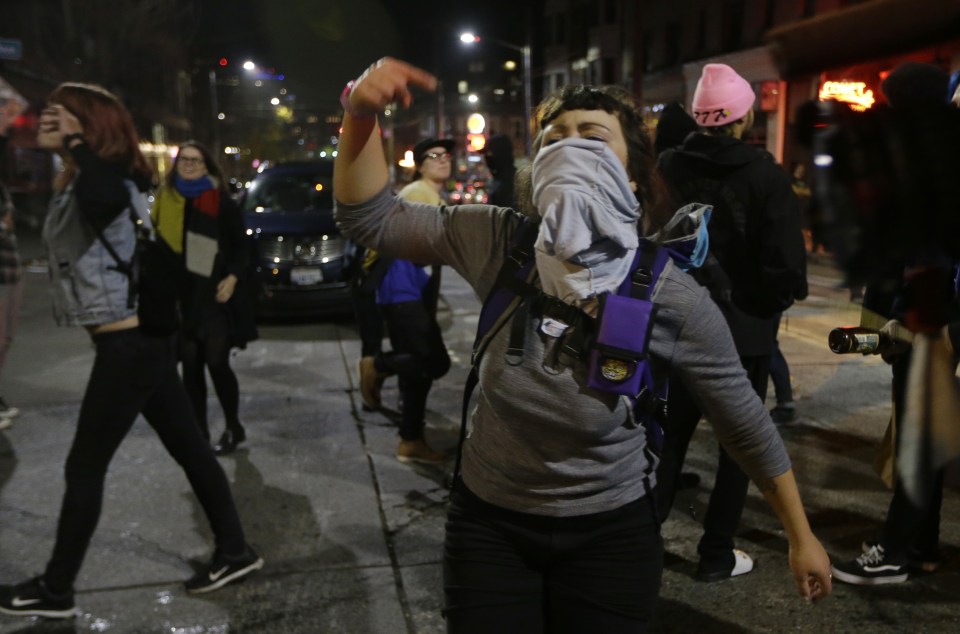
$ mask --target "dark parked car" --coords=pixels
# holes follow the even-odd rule
[[[333,218],[332,174],[333,161],[325,161],[279,164],[258,174],[242,197],[241,203],[247,235],[251,238],[254,252],[254,265],[259,286],[258,315],[263,316],[327,314],[350,312],[349,281],[358,264],[356,246],[340,235]]]

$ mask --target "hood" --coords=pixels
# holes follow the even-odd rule
[[[665,106],[661,114],[655,130],[655,152],[658,156],[663,152],[669,149],[681,146],[688,136],[699,129],[695,120],[687,113],[679,102],[671,102]]]
[[[293,235],[338,234],[332,210],[328,209],[318,210],[314,209],[306,211],[274,211],[263,213],[258,213],[251,211],[244,211],[244,219],[245,227],[254,231],[270,235]]]
[[[693,268],[697,268],[702,264],[709,249],[709,235],[706,228],[712,212],[712,206],[699,203],[691,203],[680,208],[661,230],[649,238],[667,249],[674,260],[683,270],[688,271]]]
[[[729,137],[707,135],[699,132],[689,135],[683,144],[676,151],[676,155],[695,161],[700,161],[723,166],[736,167],[747,164],[758,159],[761,151],[740,140]]]
[[[488,141],[484,153],[484,157],[488,168],[495,177],[500,177],[512,174],[515,170],[515,166],[512,142],[506,135],[493,135]]]

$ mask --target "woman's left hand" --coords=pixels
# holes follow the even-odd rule
[[[217,286],[216,293],[216,301],[222,304],[227,302],[233,296],[238,279],[235,274],[230,274],[223,278]]]

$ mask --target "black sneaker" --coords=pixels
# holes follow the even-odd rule
[[[790,406],[779,405],[770,410],[771,418],[775,424],[781,425],[794,423],[797,419],[796,407]]]
[[[854,560],[838,564],[833,564],[831,567],[833,578],[846,583],[857,585],[877,585],[899,583],[905,582],[909,575],[906,561],[895,561],[886,555],[882,546],[875,544]]]
[[[908,568],[910,572],[932,573],[938,570],[942,562],[942,556],[937,548],[923,552],[908,546],[906,554]],[[867,553],[872,547],[881,545],[879,541],[875,540],[866,540],[861,543],[862,553]]]
[[[57,595],[49,591],[41,576],[14,586],[0,586],[0,612],[11,615],[26,616],[36,616],[54,619],[65,619],[74,617],[76,613],[73,592]]]
[[[214,591],[228,584],[242,579],[251,573],[263,567],[264,561],[248,545],[243,554],[236,556],[226,556],[216,551],[210,564],[185,583],[187,592],[193,594],[200,594]]]

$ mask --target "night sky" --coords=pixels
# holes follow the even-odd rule
[[[328,102],[335,103],[343,85],[385,54],[398,57],[419,65],[449,81],[457,79],[469,63],[485,53],[504,59],[512,54],[509,50],[490,44],[475,51],[463,46],[456,38],[465,29],[519,44],[524,43],[528,20],[540,19],[539,2],[535,0],[308,0],[203,0],[201,26],[192,51],[194,58],[216,60],[223,55],[232,61],[250,58],[264,66],[272,66],[285,75],[301,106],[319,107]]]

